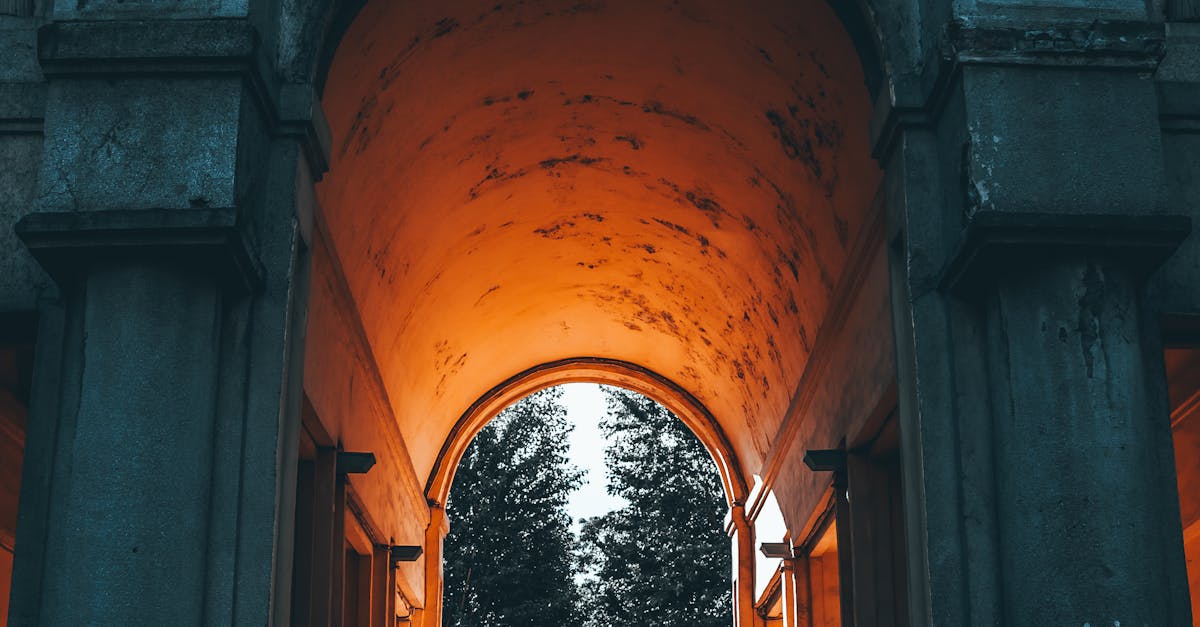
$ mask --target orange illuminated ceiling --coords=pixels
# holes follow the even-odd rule
[[[748,473],[758,469],[799,380],[837,280],[879,177],[866,149],[869,100],[854,50],[825,1],[426,2],[374,0],[365,7],[342,41],[327,79],[323,103],[334,134],[333,166],[318,191],[326,222],[419,476],[426,476],[455,420],[491,386],[537,364],[570,357],[593,356],[630,361],[676,381],[714,413]]]

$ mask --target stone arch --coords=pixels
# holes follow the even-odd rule
[[[666,377],[631,363],[612,359],[582,357],[541,364],[507,379],[484,394],[459,418],[442,447],[426,487],[426,497],[432,503],[444,505],[447,500],[456,469],[471,441],[502,410],[522,398],[540,390],[567,383],[598,383],[620,387],[642,394],[667,408],[687,426],[710,454],[719,473],[728,505],[744,504],[748,491],[737,458],[727,437],[710,412],[693,396],[683,388]]]
[[[570,3],[554,0],[513,5],[460,0],[450,3],[367,3],[357,14],[331,61],[322,102],[333,135],[331,169],[317,188],[316,246],[333,262],[314,261],[315,294],[334,283],[342,304],[311,304],[305,382],[317,414],[329,418],[331,436],[355,451],[377,445],[342,399],[363,399],[355,381],[373,381],[371,411],[397,435],[396,454],[359,485],[368,509],[380,510],[384,535],[413,544],[417,517],[425,523],[423,572],[406,575],[432,608],[438,608],[444,505],[458,460],[475,433],[503,407],[538,388],[569,381],[615,382],[663,403],[687,422],[717,461],[730,507],[742,611],[750,611],[754,558],[750,477],[786,484],[784,514],[798,530],[824,493],[829,479],[802,468],[803,448],[835,448],[860,422],[882,379],[892,377],[878,194],[881,173],[871,156],[868,126],[874,101],[860,48],[872,41],[862,29],[856,40],[843,25],[860,12],[834,12],[825,0],[758,0],[746,6],[703,0],[684,3]],[[310,370],[344,350],[324,320],[345,320],[368,367],[361,377],[324,379]],[[844,399],[838,388],[858,385],[863,398]],[[418,504],[394,505],[411,494],[421,495]],[[521,373],[496,386],[497,373]],[[392,482],[394,467],[413,480]]]
[[[871,205],[880,175],[869,154],[866,124],[871,106],[851,43],[825,2],[761,2],[748,9],[715,3],[644,5],[637,3],[496,5],[465,0],[447,6],[368,4],[335,61],[324,104],[334,134],[332,168],[317,190],[331,244],[341,257],[355,302],[404,432],[424,442],[442,442],[461,412],[485,392],[477,381],[582,354],[631,362],[676,381],[711,410],[742,460],[766,456]],[[427,476],[437,452],[414,446],[417,475]]]

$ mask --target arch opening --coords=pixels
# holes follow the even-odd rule
[[[349,448],[386,448],[375,476],[359,480],[365,508],[379,510],[383,534],[427,547],[426,563],[406,567],[413,607],[436,606],[444,506],[457,464],[473,436],[506,405],[536,390],[567,382],[607,383],[638,392],[669,408],[696,434],[716,462],[732,516],[726,531],[739,537],[736,579],[752,597],[754,501],[775,493],[793,541],[826,491],[828,479],[799,467],[804,448],[833,448],[863,427],[892,378],[886,271],[877,189],[882,176],[869,154],[867,124],[872,103],[854,42],[824,0],[759,0],[735,6],[713,0],[681,2],[488,2],[457,0],[445,4],[368,2],[345,33],[330,65],[322,102],[334,137],[331,171],[318,186],[307,362],[350,373],[338,379],[306,373],[305,390],[332,438]],[[497,385],[495,373],[519,373]]]
[[[745,502],[747,488],[738,463],[727,438],[713,416],[698,400],[677,384],[647,369],[619,360],[580,357],[540,365],[509,378],[483,395],[460,417],[443,446],[426,488],[426,497],[430,502],[442,505],[447,501],[457,467],[465,451],[477,434],[507,407],[538,391],[570,383],[595,383],[615,386],[640,394],[658,403],[680,419],[697,438],[712,458],[719,474],[728,506]]]
[[[878,184],[880,173],[868,154],[866,122],[871,107],[853,44],[826,3],[765,0],[737,7],[719,3],[526,3],[511,5],[462,0],[447,4],[369,2],[345,35],[331,66],[323,104],[335,136],[332,168],[317,190],[327,238],[344,271],[346,287],[405,439],[418,477],[430,477],[444,439],[465,409],[488,389],[491,372],[518,372],[581,354],[636,363],[675,381],[710,410],[749,472],[766,459],[810,357]]]
[[[640,624],[647,620],[667,625],[727,625],[730,616],[729,543],[722,522],[727,501],[713,457],[694,432],[666,407],[635,391],[611,384],[587,385],[555,383],[520,396],[475,433],[456,467],[446,509],[449,531],[443,543],[443,611],[446,624],[608,624],[617,617]]]

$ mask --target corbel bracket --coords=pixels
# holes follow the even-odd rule
[[[807,450],[803,459],[806,466],[811,470],[817,472],[827,472],[844,473],[846,468],[846,451],[838,449],[832,449],[830,450]]]
[[[389,557],[392,567],[396,566],[399,562],[414,562],[422,555],[423,551],[422,547],[418,545],[394,545],[389,547]]]
[[[375,455],[371,452],[338,452],[336,460],[336,471],[338,475],[357,474],[366,474],[376,463]]]

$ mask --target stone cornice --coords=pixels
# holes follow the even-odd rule
[[[1100,257],[1120,263],[1136,272],[1147,274],[1168,258],[1191,231],[1191,219],[1185,216],[1165,215],[1072,215],[987,211],[976,213],[963,231],[959,244],[944,271],[940,283],[940,289],[972,300],[976,299],[998,280],[1006,276],[1015,276],[1055,259],[1084,256]]]
[[[178,74],[198,73],[205,74],[239,73],[247,70],[247,65],[257,65],[266,61],[258,58],[260,39],[257,31],[248,21],[239,19],[203,20],[56,21],[43,25],[38,31],[38,54],[44,74],[48,77],[85,74],[121,75],[149,73]]]
[[[171,264],[216,274],[223,283],[238,291],[251,291],[262,283],[264,270],[237,223],[237,210],[233,208],[207,208],[203,209],[150,209],[77,212],[36,212],[27,215],[17,223],[15,231],[38,261],[58,281],[69,281],[96,264],[132,260]]]
[[[946,28],[942,54],[956,64],[1025,65],[1106,69],[1117,68],[1152,71],[1163,56],[1165,45],[1165,28],[1161,23],[1125,21],[1096,21],[1088,23],[1017,26],[956,19]]]
[[[198,19],[181,20],[58,21],[43,25],[38,31],[38,52],[43,74],[50,80],[75,77],[186,76],[238,76],[243,78],[257,101],[273,136],[293,138],[301,144],[312,171],[317,178],[329,168],[330,133],[316,95],[310,85],[281,83],[276,76],[257,30],[247,19]]]

